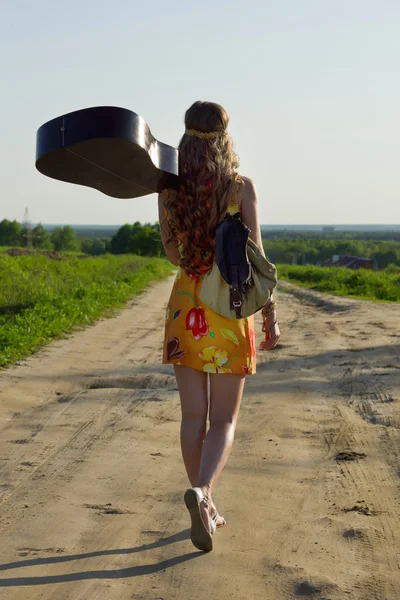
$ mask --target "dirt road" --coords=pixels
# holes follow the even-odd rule
[[[228,525],[216,533],[214,552],[207,554],[196,551],[188,539],[188,517],[182,497],[187,484],[179,449],[179,401],[171,368],[160,365],[164,310],[172,280],[155,285],[115,317],[56,342],[22,363],[0,374],[0,570],[1,600],[229,600],[283,600],[302,597],[324,600],[392,600],[400,598],[400,306],[341,299],[309,293],[285,284],[278,296],[282,343],[273,353],[259,353],[258,375],[248,378],[234,448],[214,498]]]

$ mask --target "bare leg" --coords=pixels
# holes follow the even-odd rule
[[[226,463],[232,447],[245,380],[245,376],[229,374],[218,374],[210,376],[210,427],[203,445],[199,475],[197,486],[201,488],[204,494],[210,498],[211,506],[211,516],[216,510],[211,498],[212,490]]]
[[[207,373],[196,370],[189,367],[179,366],[175,366],[175,373],[178,385],[181,403],[182,418],[181,425],[181,447],[183,459],[189,480],[192,486],[196,486],[199,474],[203,443],[206,433],[208,407],[207,386]]]

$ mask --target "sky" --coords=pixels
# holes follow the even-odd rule
[[[254,180],[258,191],[261,224],[400,224],[400,2],[393,0],[204,0],[198,3],[180,0],[141,2],[134,0],[69,0],[65,3],[54,0],[2,0],[0,7],[0,175],[2,183],[0,195],[0,218],[22,220],[27,206],[32,223],[117,225],[128,223],[157,221],[157,197],[153,195],[127,200],[112,199],[96,190],[53,180],[40,174],[35,167],[36,130],[45,122],[62,114],[89,107],[106,105],[127,108],[143,116],[157,139],[176,147],[183,132],[183,112],[197,99],[221,103],[230,115],[229,131],[240,159],[240,172]]]

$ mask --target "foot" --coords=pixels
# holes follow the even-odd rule
[[[217,528],[223,527],[226,523],[225,519],[219,514],[210,494],[209,489],[210,488],[204,487],[200,488],[206,501],[201,503],[200,508],[202,519],[208,531],[212,534],[215,530]]]
[[[265,334],[265,340],[260,343],[260,348],[264,350],[270,350],[274,348],[277,344],[281,336],[279,326],[277,321],[276,306],[274,301],[272,301],[263,308],[263,325],[262,330]]]
[[[189,511],[191,519],[191,540],[195,547],[204,551],[211,551],[213,547],[212,534],[215,529],[214,523],[211,519],[208,509],[208,498],[204,496],[202,490],[199,488],[190,488],[186,490],[184,498],[186,506]]]
[[[226,523],[224,517],[220,516],[207,488],[201,488],[203,494],[206,501],[200,503],[200,510],[203,522],[207,530],[208,530],[212,535],[216,528],[223,527]]]
[[[264,330],[266,334],[265,336],[265,340],[260,343],[260,348],[264,350],[272,350],[276,346],[279,341],[281,336],[279,326],[277,322],[274,322],[269,330]]]
[[[200,505],[200,509],[201,517],[205,527],[210,534],[213,534],[211,522],[211,516],[208,508],[205,502],[201,502]]]
[[[210,517],[214,522],[217,528],[223,527],[226,523],[225,518],[218,514],[217,509],[215,505],[211,499],[210,503],[209,510]]]

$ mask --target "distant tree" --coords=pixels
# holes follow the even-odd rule
[[[0,245],[11,246],[22,246],[22,227],[16,220],[12,221],[6,219],[0,222]]]
[[[33,228],[31,236],[32,240],[32,244],[34,248],[43,249],[48,249],[52,248],[51,237],[40,222],[36,227]]]
[[[97,238],[94,239],[86,238],[81,241],[81,249],[84,253],[92,255],[103,255],[106,251],[106,244],[108,240]]]
[[[145,224],[140,230],[136,229],[131,236],[129,245],[131,253],[147,256],[160,256],[163,248],[159,232],[155,228],[155,227],[149,224]]]
[[[134,226],[128,224],[124,224],[111,239],[111,252],[115,254],[125,254],[130,252],[129,247],[129,242],[131,237],[133,233]]]
[[[80,244],[74,231],[70,226],[56,227],[51,236],[51,240],[54,246],[54,249],[58,251],[76,251],[80,250]]]
[[[163,248],[160,235],[159,226],[148,223],[141,225],[138,221],[132,225],[126,224],[119,229],[113,237],[109,245],[111,252],[116,254],[129,253],[145,256],[163,256]]]
[[[384,269],[390,264],[400,264],[399,257],[400,259],[400,252],[393,250],[386,250],[378,251],[373,253],[371,257],[375,260],[379,268],[380,269]]]

